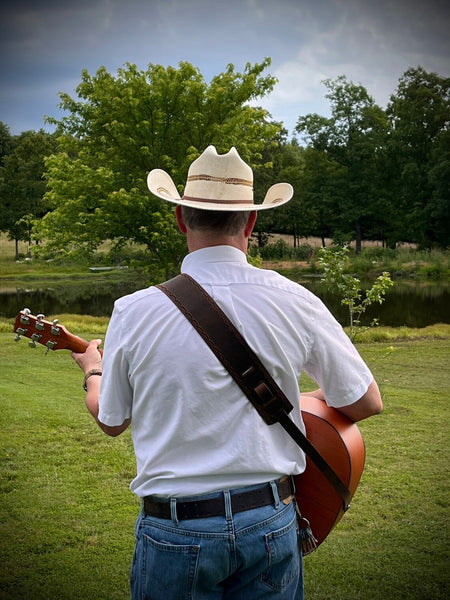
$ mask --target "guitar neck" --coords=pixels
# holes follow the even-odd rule
[[[70,333],[70,332],[66,331],[66,339],[65,341],[66,345],[66,349],[67,349],[73,352],[80,353],[84,353],[88,346],[88,342],[82,338]]]
[[[88,342],[82,338],[71,333],[55,319],[52,323],[44,319],[44,315],[35,316],[30,313],[29,309],[25,309],[17,315],[14,328],[17,335],[16,340],[23,336],[30,339],[29,345],[34,347],[38,344],[44,345],[49,350],[57,350],[66,349],[78,353],[84,353],[88,346]]]

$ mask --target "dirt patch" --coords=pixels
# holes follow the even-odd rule
[[[285,234],[269,234],[269,243],[273,243],[282,238],[289,246],[293,247],[294,243],[293,236]],[[298,245],[307,244],[314,248],[322,247],[322,242],[321,238],[315,237],[309,237],[305,238],[298,239]],[[383,247],[383,242],[375,240],[372,241],[362,240],[362,248]],[[397,242],[397,248],[416,248],[417,244],[402,242]],[[328,238],[325,238],[326,247],[329,247],[332,243],[332,239]],[[352,241],[349,247],[354,247],[356,242]]]
[[[300,269],[305,268],[309,268],[310,264],[306,261],[299,261],[291,260],[289,261],[263,261],[264,268],[276,270],[279,269],[287,269],[298,268]]]

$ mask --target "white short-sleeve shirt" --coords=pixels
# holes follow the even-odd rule
[[[153,286],[116,300],[105,340],[99,418],[107,426],[121,425],[126,418],[132,417],[132,435],[137,464],[137,474],[130,487],[137,495],[184,496],[260,483],[288,474],[299,474],[305,469],[305,457],[280,424],[267,425],[193,327],[165,294]],[[341,327],[319,299],[303,287],[272,271],[255,268],[248,263],[244,252],[229,246],[218,246],[194,251],[183,260],[182,270],[198,281],[222,308],[266,366],[295,408],[289,416],[304,430],[300,412],[298,380],[303,369],[323,390],[330,405],[337,407],[353,403],[365,393],[374,377]]]

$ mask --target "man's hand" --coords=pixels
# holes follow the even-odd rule
[[[72,352],[72,357],[85,374],[91,370],[95,369],[102,370],[102,356],[99,350],[99,346],[103,343],[101,339],[93,339],[89,344],[85,352],[83,353],[78,353]]]
[[[100,393],[101,377],[95,376],[88,379],[86,383],[87,387],[86,399],[85,400],[87,408],[96,421],[100,428],[109,436],[116,437],[126,430],[131,423],[131,419],[126,419],[121,425],[115,426],[108,426],[104,424],[98,419],[99,409],[99,397]],[[86,375],[89,371],[94,370],[102,371],[102,356],[99,350],[102,340],[98,339],[94,339],[89,344],[84,353],[72,353],[72,357]]]

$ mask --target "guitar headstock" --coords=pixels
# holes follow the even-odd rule
[[[70,333],[64,326],[60,325],[57,318],[52,322],[45,320],[45,316],[41,313],[34,317],[29,309],[25,308],[17,315],[14,326],[14,332],[17,334],[15,340],[19,341],[22,336],[29,338],[29,346],[35,348],[37,343],[44,345],[49,350],[67,349],[72,351],[81,353],[85,351],[88,344],[86,341]]]

